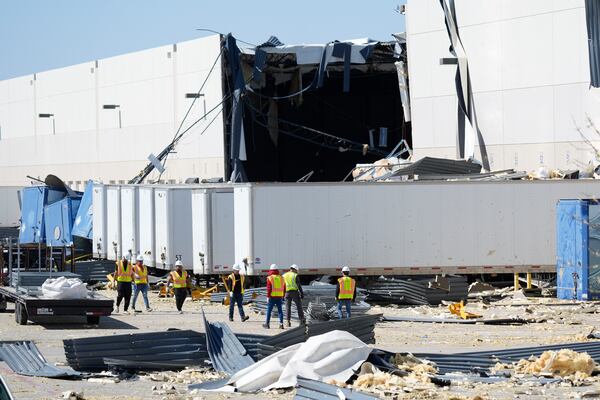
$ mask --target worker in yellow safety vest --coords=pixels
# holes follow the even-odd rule
[[[141,291],[143,298],[147,312],[151,312],[152,310],[149,305],[148,294],[149,285],[148,280],[148,271],[147,267],[143,264],[144,260],[144,256],[139,254],[136,259],[136,264],[133,266],[134,282],[135,285],[133,298],[132,303],[132,308],[134,312],[138,311],[135,309],[137,297]]]
[[[283,278],[280,274],[276,264],[272,264],[269,270],[267,280],[267,295],[268,299],[266,317],[266,323],[262,325],[264,328],[269,329],[270,325],[271,314],[274,307],[277,307],[279,319],[279,328],[284,330],[283,321],[282,301],[285,291],[285,283]]]
[[[170,283],[173,285],[176,303],[176,307],[179,314],[183,314],[182,307],[185,300],[187,296],[188,290],[191,286],[191,279],[188,273],[183,268],[183,263],[178,259],[175,264],[176,269],[170,273],[167,282],[167,290]]]
[[[299,320],[301,324],[305,324],[304,312],[303,311],[301,299],[304,297],[301,284],[299,283],[298,272],[299,267],[295,264],[290,266],[290,270],[283,275],[285,286],[286,317],[287,321],[287,326],[291,328],[291,310],[292,302],[295,303]]]
[[[338,302],[337,310],[339,319],[343,319],[343,314],[342,310],[344,306],[346,310],[346,317],[349,318],[351,317],[351,303],[354,302],[356,295],[356,283],[354,279],[349,276],[350,272],[350,268],[347,266],[342,267],[342,276],[338,280],[338,284],[336,288],[336,298]]]
[[[116,313],[119,313],[120,304],[124,299],[124,314],[129,314],[128,310],[132,293],[132,289],[133,273],[131,265],[124,256],[120,261],[116,261],[116,265],[114,275],[114,277],[117,282],[117,300]]]
[[[237,303],[239,312],[242,322],[246,322],[249,318],[244,312],[243,305],[245,276],[240,274],[240,269],[241,269],[239,264],[233,264],[233,271],[227,278],[229,286],[229,294],[230,298],[229,307],[229,320],[233,323],[234,309],[236,303]]]

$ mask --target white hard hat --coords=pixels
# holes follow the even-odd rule
[[[298,271],[299,268],[298,265],[294,264],[293,263],[290,267],[290,269],[294,269],[294,270]]]
[[[270,269],[271,270],[278,270],[278,266],[275,264],[271,264]]]
[[[183,262],[182,264],[181,260],[177,260],[175,263],[176,268],[178,266],[183,266]]]
[[[233,270],[236,271],[240,271],[240,268],[241,270],[239,263],[238,265],[237,263],[233,265]]]
[[[350,268],[347,266],[343,266],[342,271],[343,272],[348,272],[348,273],[350,272]]]
[[[139,261],[143,262],[144,260],[144,256],[140,254],[140,255],[137,256],[136,260]]]

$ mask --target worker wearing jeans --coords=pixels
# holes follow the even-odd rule
[[[277,307],[279,319],[279,328],[284,330],[283,321],[283,315],[282,302],[285,291],[285,284],[283,278],[279,273],[277,266],[278,265],[272,264],[269,271],[267,281],[267,294],[268,300],[266,318],[266,323],[262,325],[264,328],[269,329],[270,325],[271,314],[274,307]]]
[[[144,258],[142,254],[137,256],[136,263],[133,268],[134,276],[134,293],[132,301],[132,308],[135,313],[136,309],[135,307],[137,298],[141,291],[143,298],[147,312],[151,312],[152,310],[149,305],[148,294],[148,272],[147,267],[143,265]]]
[[[344,266],[342,269],[342,276],[338,280],[338,284],[336,287],[336,298],[338,302],[337,310],[339,319],[343,319],[343,308],[347,309],[346,310],[346,318],[351,318],[351,306],[355,299],[356,295],[356,283],[354,279],[349,276],[350,270],[348,266]]]
[[[240,275],[240,265],[236,263],[233,267],[233,273],[229,275],[228,280],[230,285],[230,289],[229,296],[230,294],[229,313],[229,320],[233,322],[235,304],[237,303],[240,316],[242,322],[248,321],[249,317],[245,315],[243,307],[244,291],[244,275]]]

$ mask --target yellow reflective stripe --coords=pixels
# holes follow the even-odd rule
[[[271,280],[272,287],[271,292],[271,297],[283,297],[284,293],[283,292],[283,281],[281,276],[279,275],[272,275],[267,278]]]
[[[128,268],[123,268],[123,264],[120,260],[117,265],[118,265],[117,270],[117,277],[116,277],[118,282],[132,282],[131,266],[128,262],[127,267]]]
[[[296,280],[297,274],[293,272],[289,271],[283,275],[285,283],[285,286],[286,292],[295,290],[299,290],[296,284]]]
[[[144,266],[140,267],[136,265],[135,267],[136,273],[139,277],[134,279],[136,284],[147,284],[148,282],[147,275],[148,277],[148,272],[146,267]]]

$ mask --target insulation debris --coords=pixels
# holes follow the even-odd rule
[[[595,363],[591,356],[584,352],[578,352],[568,349],[563,349],[556,351],[545,351],[538,357],[533,357],[529,359],[523,359],[518,361],[515,366],[515,372],[520,373],[538,375],[552,374],[554,376],[568,377],[573,376],[576,378],[587,378],[591,375],[595,367]]]

